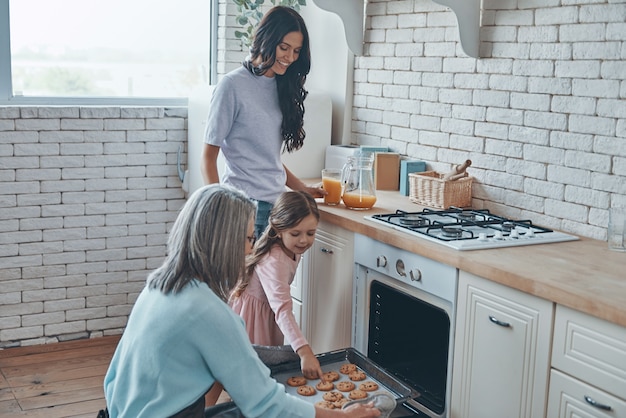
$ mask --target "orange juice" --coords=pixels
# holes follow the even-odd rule
[[[341,196],[342,186],[340,180],[327,177],[322,178],[323,188],[329,193],[324,196],[324,203],[330,205],[335,205],[339,204],[341,200]]]
[[[355,209],[369,209],[373,206],[376,201],[376,196],[370,195],[362,195],[355,193],[344,193],[342,198],[344,203],[348,208]]]

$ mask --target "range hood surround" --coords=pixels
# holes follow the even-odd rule
[[[363,51],[363,38],[366,0],[312,0],[321,9],[337,14],[343,21],[345,34],[348,46],[355,55],[362,55]],[[432,0],[436,3],[450,8],[456,15],[459,28],[459,37],[462,49],[464,53],[471,57],[479,58],[481,0]]]

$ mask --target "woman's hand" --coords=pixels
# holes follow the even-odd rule
[[[312,351],[309,345],[306,345],[298,349],[297,353],[300,357],[301,361],[301,369],[304,377],[308,379],[316,379],[321,378],[323,372],[321,368],[320,364],[317,358]]]
[[[304,190],[305,191],[310,194],[315,198],[319,198],[323,197],[329,193],[321,187],[321,185],[317,184],[319,185],[306,186]]]
[[[359,403],[353,404],[341,411],[345,412],[344,416],[355,418],[368,418],[378,417],[382,414],[378,409],[374,407],[373,401],[368,403]]]
[[[359,403],[353,404],[344,409],[336,410],[325,409],[317,406],[315,408],[316,413],[315,418],[375,418],[380,416],[381,412],[376,408],[374,406],[373,402],[368,403]]]

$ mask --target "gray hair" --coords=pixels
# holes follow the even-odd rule
[[[256,204],[243,193],[233,188],[216,184],[203,186],[192,194],[181,210],[168,237],[168,254],[163,264],[148,277],[149,286],[165,293],[178,292],[194,279],[205,282],[222,300],[227,301],[229,294],[243,275],[245,270],[245,254],[246,238],[250,221],[255,216]]]

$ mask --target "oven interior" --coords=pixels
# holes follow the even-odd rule
[[[438,414],[444,414],[446,399],[446,389],[450,332],[450,319],[446,311],[400,291],[376,280],[372,280],[370,290],[370,306],[367,356],[420,394],[415,400],[430,410]]]

